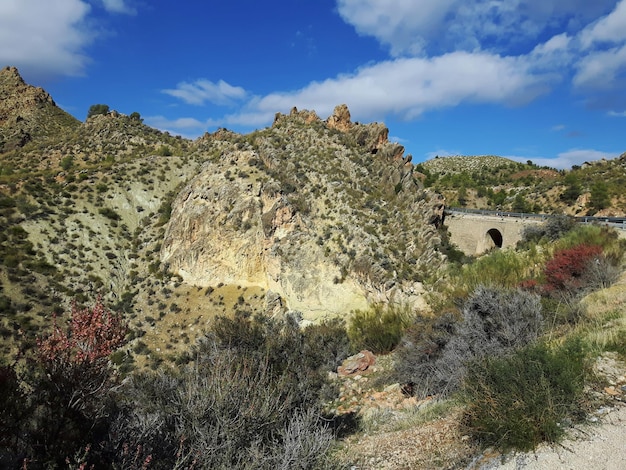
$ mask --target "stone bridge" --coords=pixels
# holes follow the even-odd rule
[[[509,217],[505,213],[481,214],[451,210],[447,210],[444,222],[449,231],[451,242],[467,255],[480,255],[494,248],[505,248],[514,247],[522,238],[522,233],[525,226],[542,224],[544,220],[540,218]]]
[[[494,211],[465,209],[447,208],[445,212],[444,224],[449,230],[451,241],[464,253],[471,256],[482,254],[494,248],[506,248],[513,247],[521,240],[524,226],[543,224],[547,219],[556,216],[543,214],[530,214]],[[577,223],[593,223],[606,225],[617,228],[621,238],[626,238],[626,218],[606,217],[575,217]]]

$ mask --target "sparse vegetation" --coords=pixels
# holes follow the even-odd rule
[[[497,250],[477,259],[463,255],[450,243],[439,212],[445,202],[433,189],[464,206],[574,214],[625,210],[623,157],[562,172],[494,157],[438,159],[415,166],[425,177],[415,174],[396,143],[383,142],[384,126],[355,124],[349,132],[338,131],[306,110],[278,116],[273,126],[243,136],[223,129],[192,142],[146,127],[137,111],[126,117],[96,104],[83,124],[47,103],[38,109],[20,110],[19,128],[0,131],[0,466],[9,468],[88,467],[93,464],[118,468],[335,468],[334,446],[349,433],[375,440],[378,432],[449,423],[464,415],[463,435],[472,435],[480,445],[526,449],[543,440],[558,441],[566,423],[581,418],[587,389],[604,390],[588,372],[588,362],[607,350],[626,358],[623,300],[618,294],[626,243],[607,227],[574,225],[569,215],[549,220],[544,226],[528,229],[516,250]],[[289,295],[345,298],[362,288],[371,303],[342,318],[322,318],[303,329],[298,312],[287,312],[289,301],[254,284],[268,274],[274,287],[287,279]],[[380,354],[375,369],[349,378],[335,378],[334,372],[343,359],[365,348]],[[199,272],[191,274],[163,257],[173,249],[170,234]],[[213,256],[230,253],[224,264],[246,272],[244,283],[212,270]],[[193,247],[211,237],[196,228],[213,227],[220,235],[213,250]],[[101,293],[94,308],[71,307],[74,322],[65,322],[71,299],[85,304]],[[420,312],[408,303],[418,298],[430,304]],[[183,224],[177,218],[184,209],[195,214]],[[268,259],[273,262],[267,273],[256,267]],[[597,289],[613,297],[587,295]],[[394,393],[398,404],[385,402]]]
[[[414,314],[407,305],[402,306],[393,304],[385,305],[380,303],[372,305],[368,310],[358,310],[351,316],[348,331],[349,338],[353,349],[357,350],[366,349],[378,354],[390,353],[398,344],[407,327],[411,324]]]

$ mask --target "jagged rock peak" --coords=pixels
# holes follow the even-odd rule
[[[350,130],[353,126],[349,110],[346,104],[340,104],[335,107],[333,113],[326,121],[328,127],[332,129],[336,129],[342,132],[346,132]]]
[[[310,124],[314,122],[319,122],[321,121],[319,117],[315,111],[304,110],[300,111],[295,107],[293,107],[288,115],[283,114],[279,112],[275,114],[274,122],[273,123],[273,127],[286,123],[291,122],[298,122],[304,124]]]
[[[30,141],[57,134],[70,127],[78,126],[78,121],[57,107],[51,96],[42,88],[29,85],[24,81],[16,67],[9,66],[0,70],[0,153],[25,146]]]
[[[19,72],[17,68],[13,66],[8,66],[0,70],[0,83],[4,84],[12,81],[18,84],[24,85],[25,83]]]
[[[49,103],[56,106],[55,102],[49,94],[42,88],[29,85],[24,81],[16,67],[12,66],[8,66],[0,70],[0,96],[4,99],[9,99],[11,95],[28,95],[25,104],[32,104]]]
[[[199,140],[204,140],[208,141],[215,140],[228,140],[238,135],[236,133],[228,129],[224,128],[219,128],[213,133],[205,132],[200,138]]]

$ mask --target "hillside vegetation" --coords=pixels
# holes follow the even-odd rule
[[[435,158],[418,165],[417,169],[425,174],[425,185],[445,195],[449,205],[482,209],[494,209],[518,212],[577,215],[626,216],[626,197],[623,190],[626,185],[626,153],[616,159],[590,162],[567,170],[558,170],[538,166],[529,161],[524,164],[497,156],[464,156]]]
[[[0,134],[0,466],[4,468],[226,469],[465,468],[487,445],[502,451],[532,448],[541,441],[558,442],[566,431],[565,423],[579,423],[600,405],[623,400],[621,376],[610,385],[593,372],[595,359],[609,355],[617,364],[626,359],[626,313],[623,307],[625,241],[605,226],[574,226],[567,216],[527,230],[517,249],[491,252],[477,259],[458,256],[442,223],[446,196],[460,204],[514,209],[530,200],[554,212],[588,211],[604,200],[602,211],[622,211],[622,196],[612,187],[622,182],[624,157],[563,173],[493,157],[436,159],[415,167],[400,145],[390,142],[385,125],[353,123],[344,104],[325,120],[305,109],[277,115],[272,126],[244,135],[222,129],[192,141],[147,127],[137,112],[127,116],[95,104],[82,124],[59,109],[44,91],[27,86],[13,67],[0,73]],[[577,203],[589,190],[589,202],[578,211]],[[394,440],[400,436],[412,444],[400,447]]]

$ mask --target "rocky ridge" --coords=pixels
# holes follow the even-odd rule
[[[6,315],[0,319],[3,353],[14,354],[13,345],[34,338],[50,325],[51,314],[67,310],[72,299],[87,303],[101,293],[108,304],[129,314],[135,335],[150,347],[137,349],[155,362],[178,341],[181,345],[194,341],[206,322],[216,314],[228,314],[237,309],[275,313],[296,309],[308,320],[333,315],[347,316],[351,310],[365,308],[371,302],[405,302],[420,306],[445,258],[440,249],[447,235],[440,228],[444,201],[437,193],[423,188],[420,177],[401,145],[388,141],[388,130],[382,123],[360,124],[351,122],[348,107],[340,106],[324,121],[311,110],[277,114],[272,126],[244,136],[222,128],[192,142],[145,126],[135,112],[130,117],[114,111],[63,127],[64,115],[34,111],[57,109],[47,93],[25,84],[15,69],[5,69],[0,94],[11,96],[13,115],[33,117],[27,121],[48,120],[36,129],[58,129],[50,133],[32,134],[33,140],[0,153],[0,222],[5,229],[0,238],[0,302]],[[4,121],[3,135],[17,135],[24,120]]]
[[[324,122],[313,112],[293,109],[289,115],[278,114],[272,127],[243,137],[221,131],[203,137],[197,146],[209,145],[220,148],[218,156],[207,163],[179,194],[172,206],[172,215],[162,244],[161,259],[168,269],[192,285],[206,286],[218,283],[260,286],[281,296],[287,308],[300,311],[307,318],[341,314],[366,307],[369,302],[406,302],[423,305],[424,282],[446,259],[438,250],[442,235],[437,231],[445,202],[440,196],[423,188],[402,146],[388,141],[386,126],[377,123],[365,125],[351,123],[348,108],[342,105]]]

